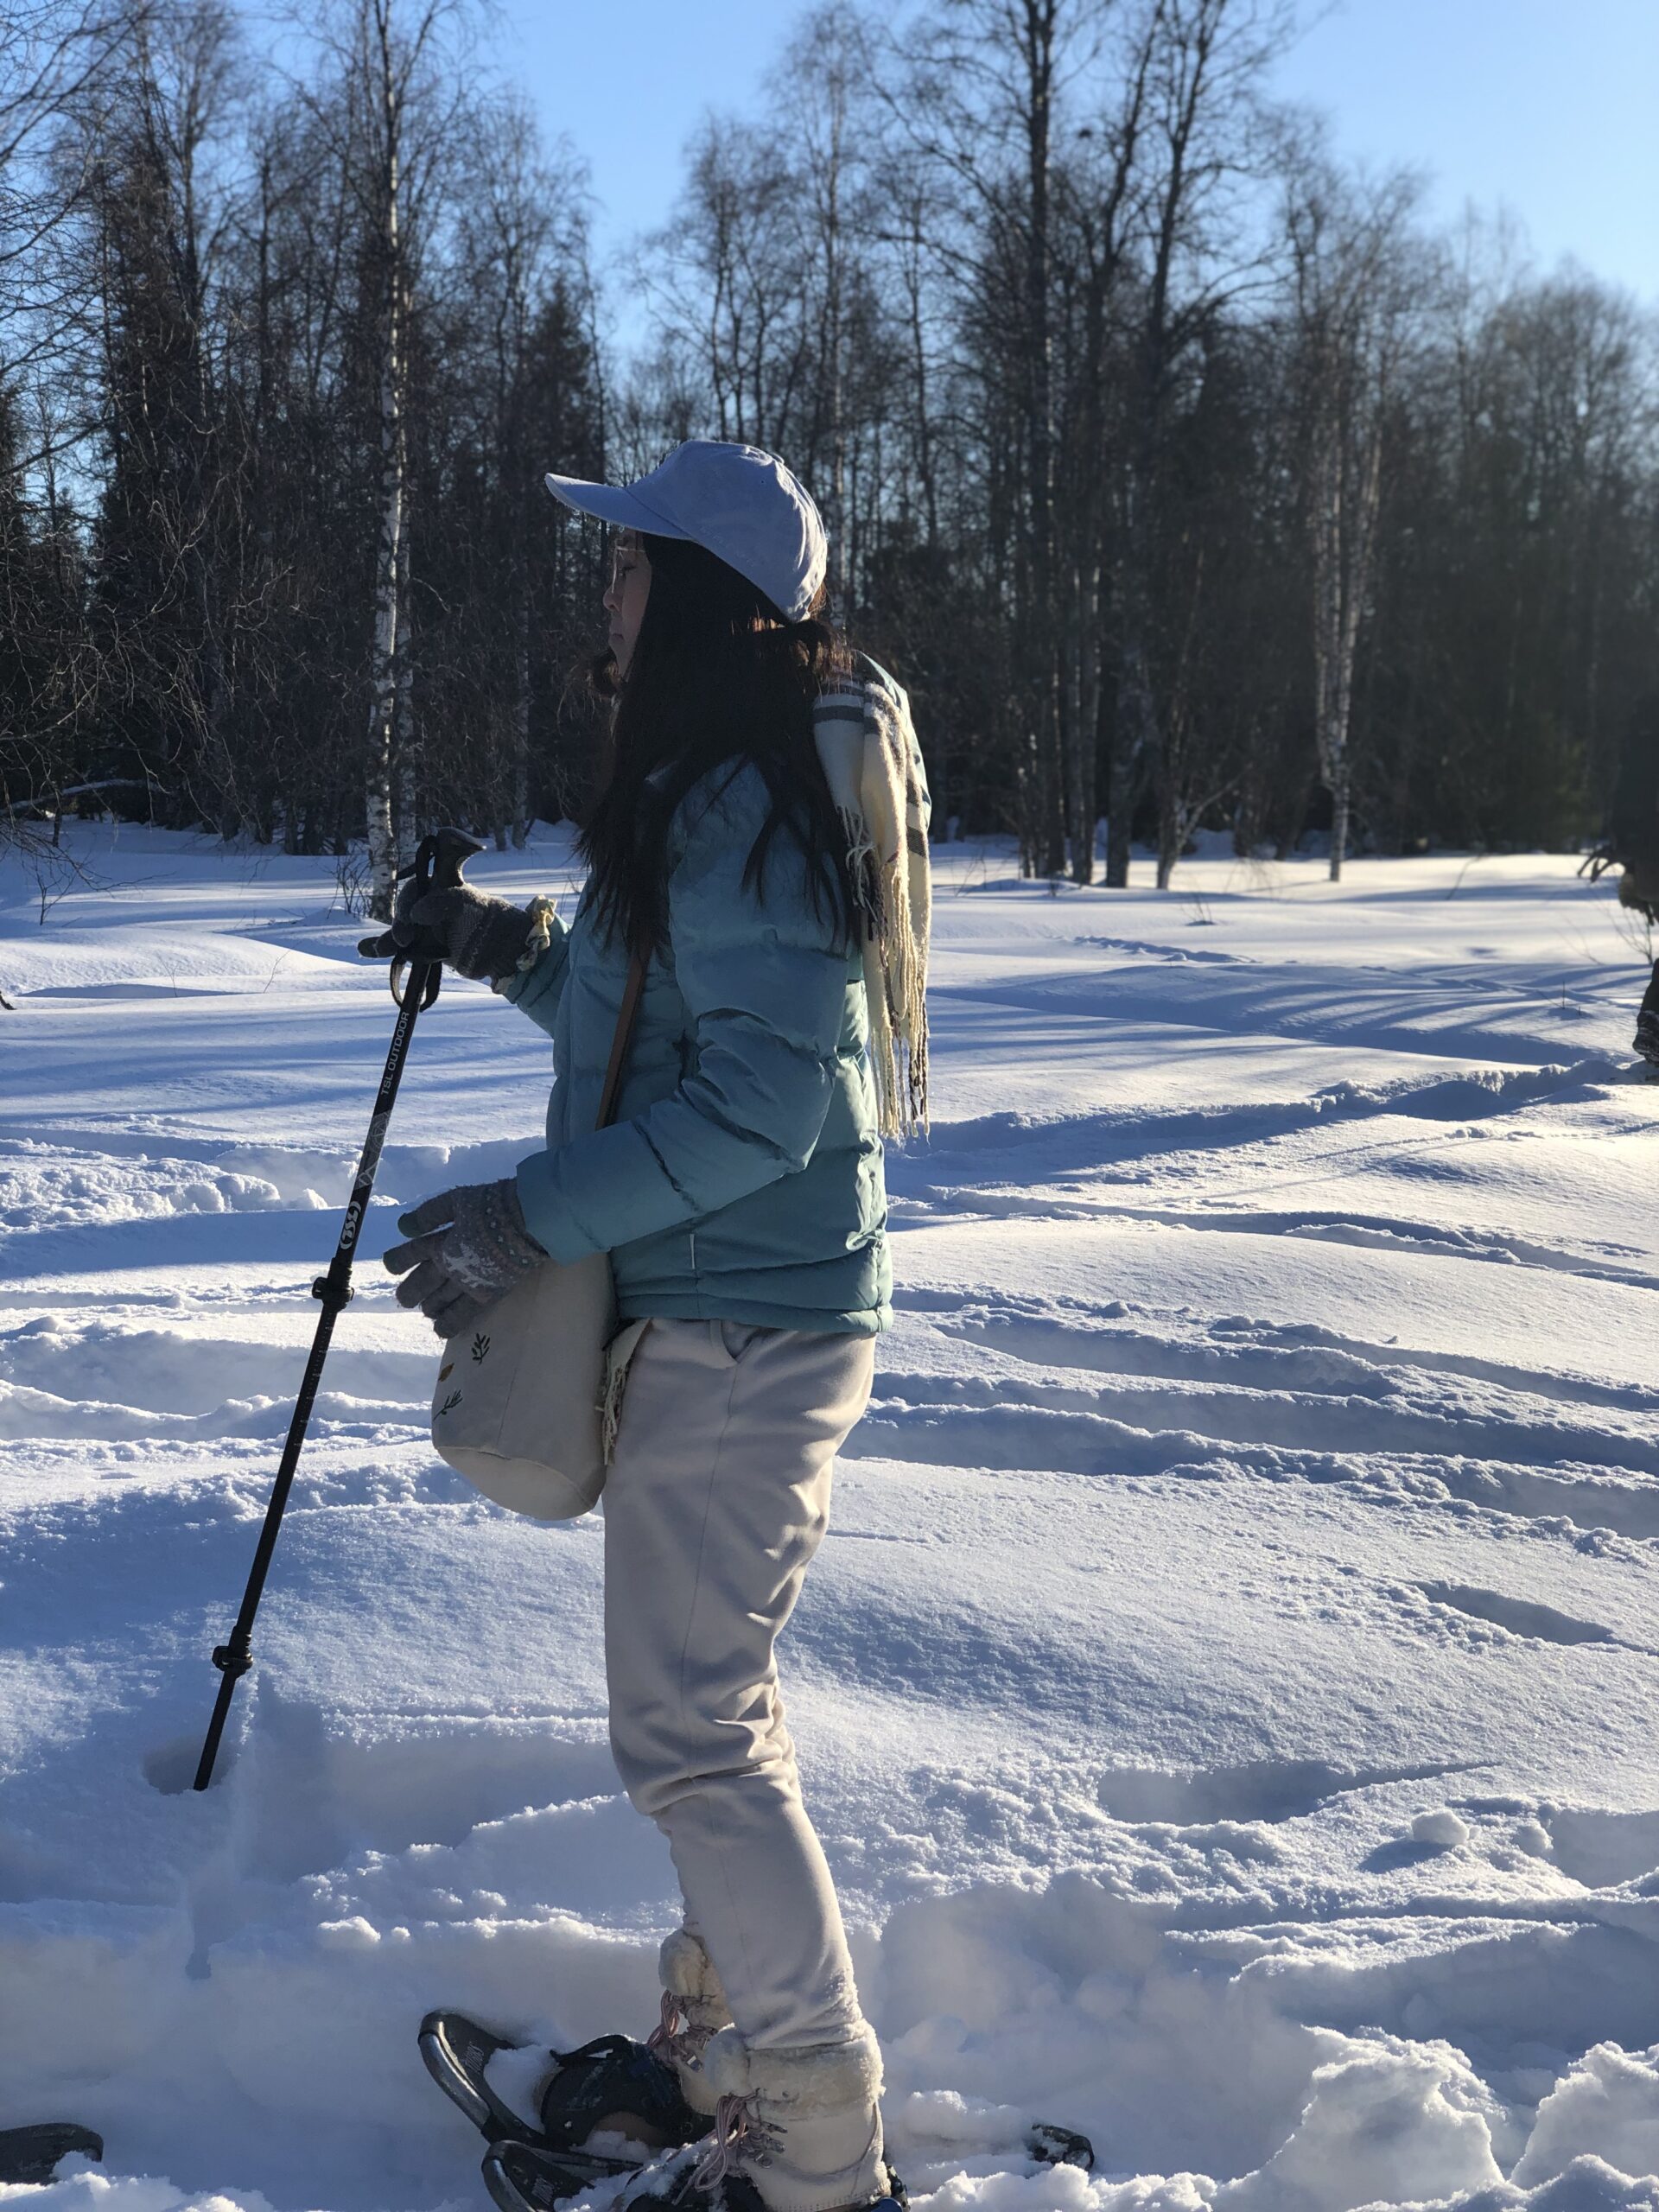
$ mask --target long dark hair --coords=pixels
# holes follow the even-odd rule
[[[645,534],[640,540],[652,567],[649,593],[626,677],[619,681],[611,655],[601,656],[589,673],[594,690],[615,701],[607,775],[579,839],[599,924],[635,951],[648,951],[664,941],[667,918],[665,841],[673,813],[695,784],[715,769],[753,764],[764,779],[772,804],[745,865],[744,886],[760,896],[768,855],[779,833],[794,840],[805,861],[810,895],[828,935],[841,942],[852,935],[842,836],[813,741],[811,704],[834,672],[851,665],[845,642],[822,616],[822,588],[804,620],[787,622],[767,596],[717,557],[695,543]]]

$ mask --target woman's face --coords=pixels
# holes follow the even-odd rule
[[[651,576],[650,562],[636,532],[621,531],[613,549],[610,583],[602,601],[609,618],[608,642],[620,678],[626,676],[649,594]]]

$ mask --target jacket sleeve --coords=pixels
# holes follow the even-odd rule
[[[569,935],[556,915],[550,917],[549,944],[531,968],[510,978],[502,987],[500,995],[518,1007],[549,1034],[552,1033],[568,969]]]
[[[517,1176],[528,1229],[556,1261],[567,1262],[705,1217],[806,1165],[828,1115],[844,1002],[848,962],[812,908],[801,855],[786,835],[773,839],[761,899],[742,882],[745,862],[765,811],[765,786],[750,769],[705,807],[688,831],[668,885],[669,938],[677,981],[693,1028],[693,1063],[674,1091],[639,1116],[523,1160]]]

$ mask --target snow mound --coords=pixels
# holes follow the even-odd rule
[[[1635,983],[1610,898],[1554,860],[1493,861],[1452,900],[1457,861],[1357,862],[1338,893],[1310,868],[1191,864],[1215,928],[1153,893],[1046,894],[952,849],[942,873],[934,1008],[939,1122],[891,1161],[899,1312],[783,1659],[808,1791],[847,1908],[861,1991],[886,2050],[889,2139],[918,2208],[940,2212],[1659,2212],[1659,1393],[1651,1368],[1658,1096],[1619,1063]],[[455,983],[423,1022],[215,1787],[189,1789],[222,1641],[248,1566],[390,1023],[383,979],[359,969],[327,868],[156,836],[88,855],[112,888],[0,908],[11,1084],[0,1111],[0,2124],[73,2116],[105,2135],[110,2164],[0,2195],[79,2212],[441,2212],[480,2202],[478,2137],[425,2078],[414,2031],[430,2005],[457,2004],[543,2047],[650,2024],[675,1886],[664,1846],[622,1798],[606,1747],[598,1527],[531,1528],[489,1508],[430,1455],[424,1421],[433,1347],[372,1266],[397,1207],[450,1180],[505,1173],[537,1140],[548,1078],[545,1039],[481,990]],[[486,887],[516,897],[569,879],[566,842],[477,862]],[[1039,2166],[1025,2137],[1041,2120],[1090,2133],[1096,2171]]]

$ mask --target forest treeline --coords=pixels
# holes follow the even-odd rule
[[[382,908],[399,855],[438,819],[518,842],[535,816],[580,810],[602,739],[582,670],[598,638],[603,543],[546,499],[543,471],[631,478],[687,435],[744,438],[781,452],[816,493],[830,528],[834,611],[912,690],[943,833],[1014,832],[1029,872],[1123,884],[1134,841],[1150,841],[1165,884],[1198,826],[1230,830],[1242,853],[1328,831],[1333,874],[1351,848],[1575,846],[1599,827],[1628,740],[1659,694],[1659,362],[1652,314],[1584,270],[1534,273],[1500,221],[1430,227],[1415,178],[1344,167],[1314,118],[1270,102],[1272,66],[1294,29],[1287,0],[932,0],[877,16],[838,0],[798,22],[753,113],[709,117],[687,147],[678,199],[658,231],[596,266],[586,175],[567,146],[546,144],[471,0],[326,0],[259,39],[226,0],[0,0],[0,836],[39,846],[76,805],[340,856]]]

